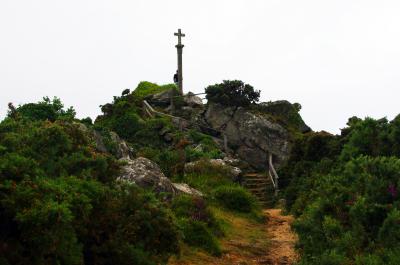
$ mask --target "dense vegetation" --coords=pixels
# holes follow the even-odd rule
[[[0,264],[155,264],[166,261],[170,255],[178,251],[179,234],[171,213],[160,205],[153,195],[134,186],[116,185],[114,180],[119,171],[119,164],[112,156],[97,151],[87,135],[73,121],[74,117],[72,109],[64,111],[59,100],[51,101],[47,99],[37,104],[30,104],[10,109],[9,117],[0,123],[0,243]]]
[[[240,107],[238,106],[246,107],[259,101],[260,94],[260,90],[255,90],[250,84],[246,84],[239,80],[224,80],[223,83],[219,84],[212,85],[207,87],[205,91],[207,100],[211,102],[219,103],[226,106],[233,106]]]
[[[369,118],[362,120],[354,117],[349,120],[348,127],[343,129],[341,135],[335,136],[323,132],[317,133],[310,133],[298,139],[294,147],[292,156],[286,167],[281,170],[287,185],[286,197],[289,210],[298,217],[294,227],[299,236],[299,246],[302,256],[301,264],[400,264],[400,231],[398,225],[400,221],[399,195],[398,191],[400,183],[400,116],[390,122],[385,119],[376,120]]]
[[[196,130],[180,131],[171,119],[158,117],[143,119],[141,101],[155,93],[175,89],[174,85],[161,86],[143,81],[134,91],[124,90],[122,95],[101,107],[103,113],[93,123],[90,118],[77,120],[73,108],[65,109],[60,100],[45,98],[41,101],[16,107],[10,104],[8,115],[0,124],[0,264],[165,264],[171,255],[179,255],[182,243],[219,257],[223,251],[219,240],[226,235],[226,224],[216,217],[216,209],[261,222],[260,207],[252,195],[232,180],[228,168],[207,162],[211,158],[222,158],[224,154],[211,137]],[[299,237],[298,247],[302,257],[300,264],[344,265],[400,264],[400,201],[399,197],[400,179],[400,115],[392,121],[352,117],[339,136],[323,132],[310,132],[302,134],[307,129],[299,114],[300,105],[286,102],[258,104],[259,92],[240,81],[225,81],[206,89],[208,101],[231,106],[249,107],[253,111],[262,112],[292,131],[293,148],[290,159],[280,171],[281,183],[288,210],[298,218],[293,226]],[[116,159],[116,146],[112,139],[112,131],[127,141],[134,156],[143,156],[155,161],[169,178],[176,182],[183,182],[201,191],[205,197],[176,196],[171,200],[133,185],[116,182],[122,163]],[[106,151],[99,149],[89,131],[95,131],[103,138]],[[197,160],[196,166],[184,173],[184,164]]]
[[[253,197],[238,186],[234,186],[225,168],[208,165],[206,158],[221,158],[223,154],[211,137],[194,130],[180,132],[169,118],[142,118],[141,100],[152,94],[175,88],[174,85],[159,86],[148,82],[141,82],[135,91],[124,90],[121,96],[114,98],[113,102],[101,106],[103,114],[93,123],[89,117],[78,121],[73,108],[65,109],[60,100],[46,98],[37,103],[30,103],[16,107],[9,103],[9,113],[0,125],[0,264],[144,264],[165,264],[171,255],[179,255],[181,243],[198,248],[217,256],[222,254],[219,240],[225,233],[220,221],[214,216],[213,207],[225,207],[229,211],[246,215],[250,218],[260,217],[259,208]],[[115,181],[123,164],[115,158],[116,146],[112,139],[112,131],[127,141],[134,155],[147,157],[159,164],[163,172],[172,179],[189,183],[205,194],[204,198],[184,196],[177,196],[171,201],[160,195],[133,185]],[[184,163],[204,159],[202,167],[184,175],[183,170]],[[94,131],[101,136],[107,151],[99,149],[93,135]],[[242,195],[220,192],[232,187]],[[224,205],[226,199],[230,202],[229,206]],[[246,205],[241,208],[234,205]]]

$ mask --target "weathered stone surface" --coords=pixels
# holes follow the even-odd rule
[[[75,123],[78,128],[94,141],[97,150],[104,153],[108,152],[114,155],[118,159],[122,158],[127,159],[131,158],[133,153],[132,148],[128,145],[126,141],[122,140],[115,132],[110,132],[110,137],[111,143],[113,147],[112,150],[109,150],[104,143],[105,140],[103,135],[99,132],[90,128],[85,125],[81,123]]]
[[[125,181],[129,183],[133,183],[143,188],[151,189],[157,193],[164,192],[168,193],[172,196],[183,193],[194,196],[202,196],[201,192],[194,189],[183,183],[172,183],[162,172],[157,164],[146,158],[140,157],[133,160],[129,159],[123,159],[127,164],[123,167],[121,175],[116,179],[119,181]]]
[[[227,156],[223,158],[223,161],[227,164],[231,166],[238,167],[241,161],[240,160],[240,159],[235,158]]]
[[[193,107],[202,107],[203,105],[202,99],[200,97],[196,96],[191,92],[190,92],[184,97],[184,101],[188,106]]]
[[[280,101],[268,102],[263,102],[259,104],[260,110],[266,113],[268,113],[277,117],[284,121],[291,126],[295,128],[301,132],[304,133],[311,131],[310,127],[306,125],[299,113],[301,106],[298,102],[293,104],[288,101],[284,100],[278,100]]]
[[[237,179],[237,178],[242,172],[240,168],[229,165],[223,160],[221,159],[208,159],[207,162],[211,164],[211,165],[225,167],[227,170],[229,174],[229,178],[230,177],[233,179]],[[185,172],[192,172],[199,164],[203,162],[203,161],[198,160],[200,161],[196,161],[188,163],[185,164],[185,169],[184,167]]]
[[[124,160],[127,164],[123,167],[121,176],[116,180],[122,181],[126,181],[130,183],[134,183],[141,187],[146,188],[150,188],[157,192],[164,192],[175,193],[175,190],[170,180],[166,177],[164,175],[157,164],[146,158],[140,157],[133,160]]]
[[[189,195],[202,197],[204,195],[201,192],[191,187],[188,184],[184,183],[172,183],[175,189],[178,193],[181,193]]]
[[[274,163],[277,167],[288,158],[290,150],[289,137],[287,130],[277,123],[271,121],[267,115],[260,113],[254,113],[243,108],[227,107],[214,103],[210,103],[204,116],[209,125],[214,128],[225,132],[227,136],[229,145],[235,149],[239,158],[249,163],[252,167],[262,170],[267,168],[267,154],[272,153],[275,159]]]
[[[174,89],[169,89],[153,95],[148,99],[152,104],[160,106],[167,106],[171,103],[170,102],[171,95],[175,92],[176,95],[176,92],[172,90]]]
[[[111,140],[112,140],[116,146],[116,149],[114,154],[118,159],[122,158],[124,159],[128,159],[131,157],[132,151],[132,150],[125,141],[120,138],[117,133],[114,132],[110,132]]]

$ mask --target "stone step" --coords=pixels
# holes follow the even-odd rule
[[[248,177],[250,177],[259,176],[263,174],[255,173],[248,173],[243,176]]]
[[[243,182],[270,182],[270,180],[265,178],[266,179],[262,178],[264,179],[243,179]]]
[[[253,184],[257,184],[261,183],[262,184],[267,183],[271,183],[271,181],[267,180],[245,180],[241,182],[244,183]]]
[[[267,181],[271,179],[265,178],[243,178],[244,181]]]
[[[254,192],[266,192],[268,191],[267,187],[256,187],[254,188],[248,188],[249,191]]]
[[[273,186],[269,184],[265,184],[261,185],[257,184],[244,184],[243,186],[248,189],[257,188],[265,187],[266,188],[271,188],[269,189],[273,188]]]

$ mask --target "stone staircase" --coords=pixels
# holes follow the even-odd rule
[[[274,197],[274,188],[272,183],[270,179],[266,174],[258,173],[246,173],[243,177],[242,185],[252,193],[260,202],[261,206],[266,207],[272,207],[275,202]]]

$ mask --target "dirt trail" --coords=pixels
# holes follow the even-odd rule
[[[290,265],[295,263],[298,258],[297,254],[294,247],[297,240],[297,236],[292,231],[290,225],[293,220],[293,216],[288,216],[282,215],[281,209],[267,209],[264,211],[269,218],[267,226],[267,232],[269,236],[270,240],[270,245],[268,250],[267,259],[265,264],[278,265]]]
[[[294,264],[297,259],[297,255],[294,248],[297,238],[295,234],[291,231],[290,224],[293,220],[293,216],[283,216],[280,209],[265,209],[264,211],[268,221],[264,223],[251,222],[247,219],[227,214],[220,216],[231,223],[232,227],[235,232],[230,234],[227,238],[223,239],[221,244],[225,253],[219,258],[213,257],[206,253],[186,248],[186,251],[180,259],[173,258],[168,265],[290,265]]]

